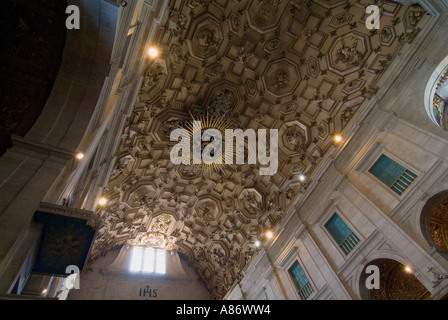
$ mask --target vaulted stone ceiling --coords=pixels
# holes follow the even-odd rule
[[[92,250],[91,261],[117,245],[147,244],[176,250],[196,269],[215,299],[221,298],[236,280],[240,279],[245,268],[257,252],[255,240],[264,241],[264,232],[275,227],[287,213],[285,209],[293,198],[299,196],[307,186],[296,181],[298,173],[306,173],[311,179],[323,156],[334,149],[331,135],[342,131],[353,116],[378,89],[378,81],[405,43],[411,42],[419,30],[417,26],[424,13],[420,7],[405,7],[393,2],[375,1],[382,9],[381,29],[370,31],[365,27],[365,9],[372,1],[322,0],[307,1],[265,0],[177,0],[173,0],[158,31],[155,43],[163,53],[160,59],[153,61],[149,59],[140,94],[124,130],[115,166],[103,195],[110,200],[107,206],[99,209],[97,213],[104,222]],[[175,142],[170,142],[169,135],[172,130],[207,112],[226,119],[233,128],[279,129],[279,170],[274,176],[260,176],[258,165],[226,165],[221,172],[210,172],[199,166],[173,165],[170,160],[170,151]]]
[[[2,69],[0,76],[0,155],[13,145],[10,140],[10,134],[25,136],[36,121],[44,107],[56,78],[60,67],[66,36],[65,20],[66,16],[65,12],[67,4],[62,1],[53,3],[41,0],[25,0],[19,1],[7,0],[2,2],[5,9],[0,11],[0,32],[2,41],[0,43],[0,62]]]

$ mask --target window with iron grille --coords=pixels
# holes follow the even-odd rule
[[[399,195],[401,195],[418,176],[412,172],[394,161],[388,157],[383,154],[372,167],[369,171],[371,173],[386,185]]]
[[[347,225],[339,216],[336,212],[329,221],[325,225],[326,228],[330,233],[336,241],[341,249],[347,254],[353,250],[360,240],[358,237]]]
[[[298,261],[296,261],[289,270],[288,270],[298,290],[299,296],[304,300],[305,300],[312,295],[311,294],[315,291],[314,290],[305,273]]]

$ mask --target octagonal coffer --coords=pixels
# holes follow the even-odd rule
[[[285,58],[269,63],[263,76],[263,82],[265,87],[267,91],[278,97],[282,97],[293,93],[297,87],[301,79],[299,69],[297,65],[291,61]]]

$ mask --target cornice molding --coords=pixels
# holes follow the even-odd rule
[[[62,148],[49,144],[31,140],[20,136],[15,135],[11,135],[11,139],[13,143],[13,145],[24,149],[28,151],[28,152],[33,151],[43,155],[54,156],[66,161],[73,159],[76,155],[76,152],[74,151]]]
[[[38,208],[38,211],[42,211],[48,213],[74,218],[86,220],[86,223],[96,229],[100,226],[102,222],[92,211],[86,210],[70,207],[62,206],[50,203],[41,202]]]

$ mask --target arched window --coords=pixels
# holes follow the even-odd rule
[[[444,130],[448,130],[448,80],[448,57],[442,61],[433,73],[430,79],[426,88],[425,95],[425,104],[426,110],[431,120],[440,127],[444,129]]]

